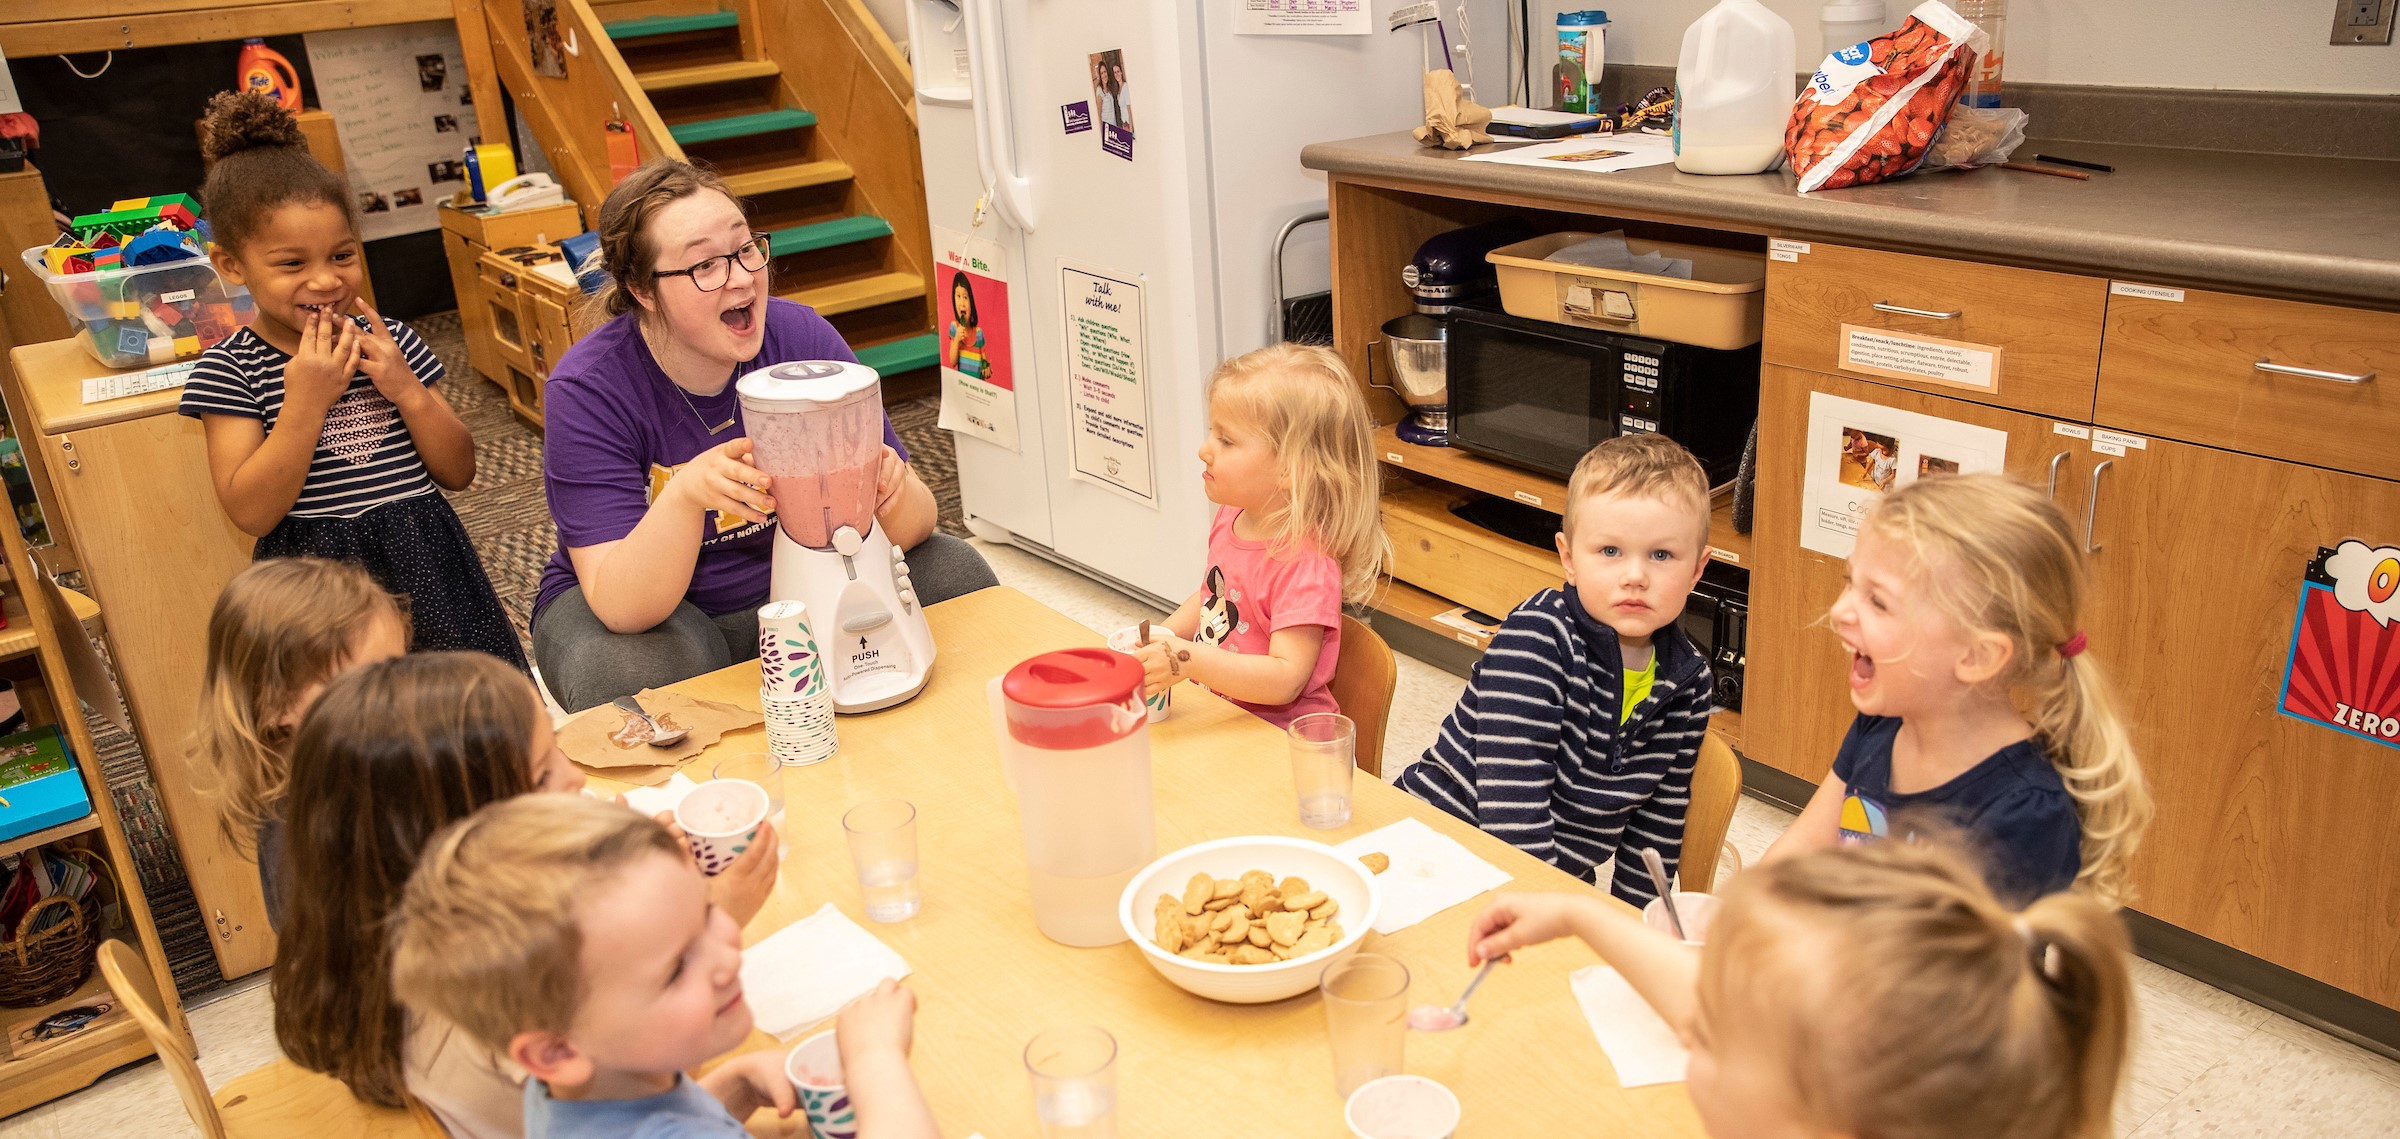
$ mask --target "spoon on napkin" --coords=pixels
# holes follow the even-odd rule
[[[628,695],[613,701],[613,706],[630,715],[637,717],[648,726],[649,735],[646,741],[649,746],[661,748],[673,747],[689,735],[688,729],[663,725],[643,708],[634,695]]]
[[[1469,1019],[1465,1010],[1467,1002],[1500,958],[1488,958],[1483,964],[1455,1004],[1448,1007],[1424,1005],[1411,1010],[1407,1018],[1408,1026],[1414,1030],[1430,1032],[1446,1032],[1466,1025]]]

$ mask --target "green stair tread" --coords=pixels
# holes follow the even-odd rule
[[[887,375],[933,366],[939,359],[939,342],[936,334],[929,332],[922,334],[858,349],[856,353],[859,362]]]
[[[815,115],[807,111],[794,109],[779,110],[693,121],[669,126],[669,135],[680,145],[709,142],[813,126],[817,120]]]
[[[736,27],[739,23],[738,13],[721,11],[712,13],[672,16],[657,16],[605,22],[602,29],[613,40]]]
[[[769,234],[771,254],[777,256],[826,248],[889,236],[893,231],[889,223],[882,218],[871,215],[856,215],[818,223],[775,230]]]

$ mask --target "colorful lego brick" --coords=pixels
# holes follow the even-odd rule
[[[178,337],[172,341],[177,356],[187,356],[197,354],[201,349],[200,338],[195,335]]]
[[[142,357],[146,356],[151,338],[147,330],[139,325],[125,324],[117,327],[115,340],[118,354],[122,356]]]
[[[53,246],[45,250],[43,258],[53,274],[64,275],[77,272],[88,272],[94,248],[81,245]],[[84,268],[72,268],[79,262]]]
[[[189,196],[178,194],[120,201],[107,211],[79,216],[70,221],[70,229],[87,238],[102,231],[124,236],[141,233],[164,221],[183,229],[191,228],[197,222],[197,205]]]
[[[170,194],[118,200],[109,207],[111,212],[151,208],[155,209],[171,206],[178,206],[195,215],[200,211],[199,203],[187,194]]]
[[[184,233],[169,229],[159,229],[141,233],[126,240],[118,251],[126,265],[151,265],[198,258],[203,254],[196,244]]]
[[[139,321],[141,314],[141,304],[134,300],[118,300],[106,303],[104,307],[108,316],[114,319],[128,321]]]

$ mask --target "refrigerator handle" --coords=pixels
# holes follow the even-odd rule
[[[1002,216],[1022,231],[1030,233],[1036,228],[1029,183],[1014,167],[1013,107],[1009,105],[1006,60],[1000,38],[1000,0],[959,0],[967,19],[970,59],[969,64],[980,173],[989,194]]]

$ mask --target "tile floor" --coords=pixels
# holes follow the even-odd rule
[[[2385,1136],[2400,1130],[2400,1065],[2164,968],[2138,960],[2139,1012],[2134,1066],[2119,1103],[2118,1134],[2143,1139],[2178,1139],[2185,1136]],[[75,1139],[110,1134],[179,1139],[199,1134],[177,1110],[174,1091],[164,1071],[154,1062],[133,1066],[76,1095],[0,1121],[0,1139]],[[214,1085],[277,1058],[268,987],[255,980],[189,1010],[205,1073]],[[1157,614],[1145,605],[1019,550],[977,542],[1005,582],[1103,633]],[[1430,741],[1464,684],[1447,673],[1403,655],[1382,769],[1395,777]],[[1746,860],[1754,860],[1791,821],[1791,813],[1745,798],[1728,837]]]

